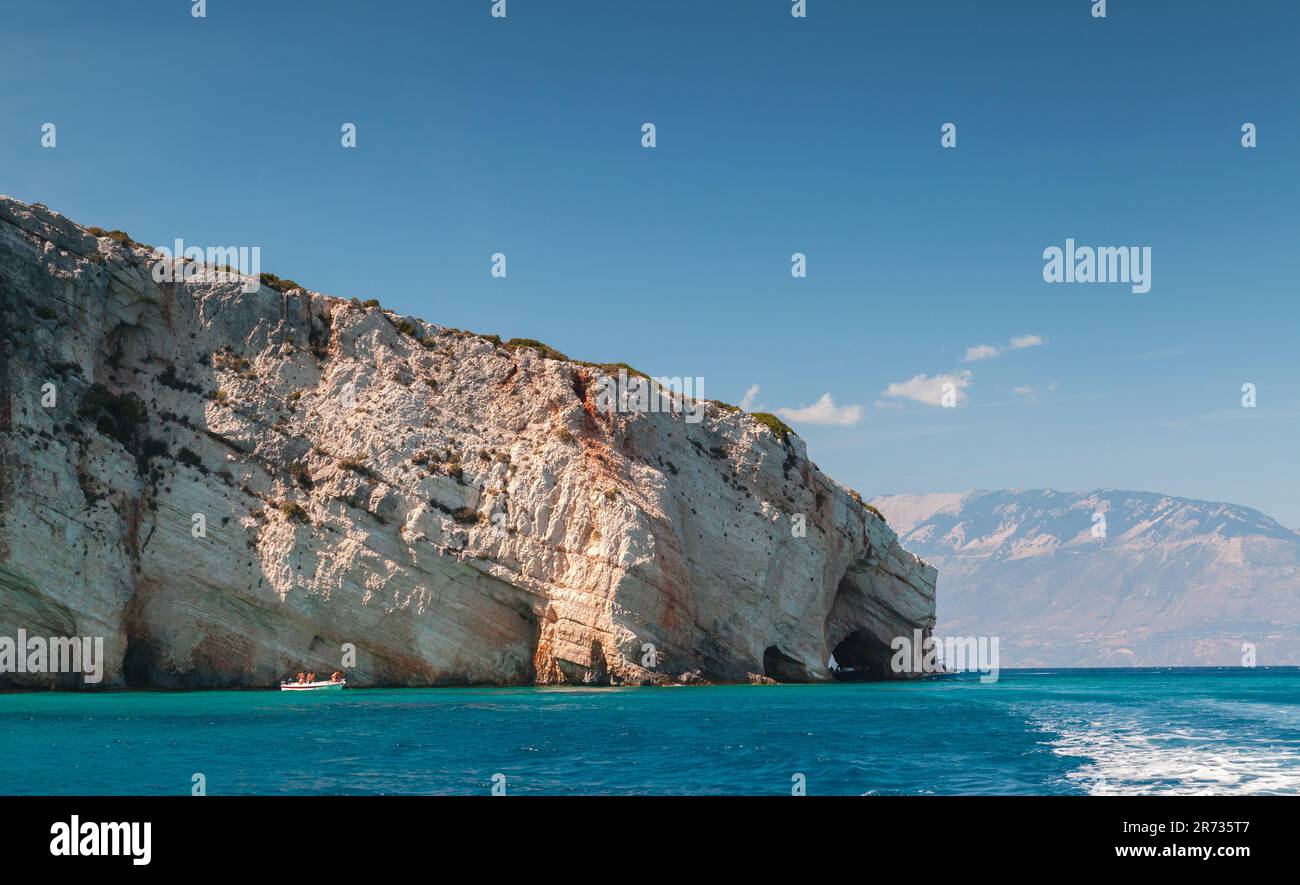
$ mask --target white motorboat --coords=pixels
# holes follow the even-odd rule
[[[283,682],[280,686],[280,690],[291,691],[317,691],[340,690],[346,686],[346,680],[335,681],[321,681],[306,683]]]

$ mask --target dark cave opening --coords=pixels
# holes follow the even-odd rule
[[[885,679],[898,678],[898,674],[893,673],[890,666],[890,661],[894,653],[890,646],[878,639],[865,628],[861,628],[852,632],[835,646],[832,653],[835,663],[842,675],[851,675],[863,679]]]
[[[764,675],[779,682],[804,682],[809,681],[809,676],[803,664],[781,651],[777,646],[773,645],[764,650],[763,661]]]

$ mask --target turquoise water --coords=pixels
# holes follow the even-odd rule
[[[804,774],[808,794],[1300,793],[1300,669],[1003,671],[997,684],[981,685],[975,676],[914,683],[618,689],[575,688],[348,690],[334,695],[267,692],[0,694],[0,794],[187,794],[195,772],[205,775],[208,794],[487,794],[499,772],[509,794],[789,794],[795,774]]]

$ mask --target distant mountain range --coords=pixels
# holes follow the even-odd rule
[[[1300,664],[1300,533],[1248,507],[1138,491],[1005,490],[878,497],[872,501],[898,533],[903,545],[938,568],[938,636],[1000,636],[1001,666],[1139,666],[1242,665],[1244,643],[1254,644],[1257,665]]]

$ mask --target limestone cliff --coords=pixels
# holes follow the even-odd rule
[[[402,685],[826,680],[828,658],[886,673],[890,638],[933,625],[935,571],[901,548],[887,523],[808,461],[803,442],[732,408],[710,403],[698,424],[667,413],[606,413],[592,396],[605,369],[293,287],[273,279],[251,294],[237,281],[153,282],[151,250],[119,234],[98,236],[46,208],[0,198],[0,635],[104,636],[106,686],[273,686],[286,672],[338,669],[347,643],[357,650],[350,683]],[[76,686],[77,676],[0,674],[0,686]],[[795,513],[806,519],[806,535],[791,531]]]

